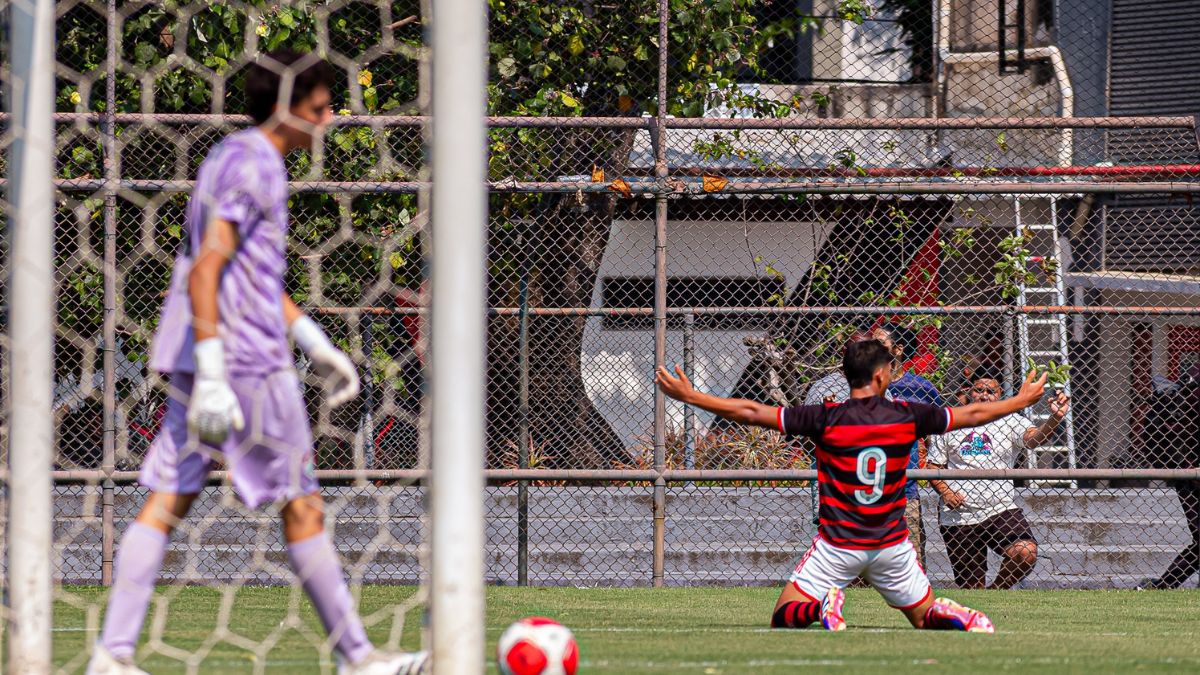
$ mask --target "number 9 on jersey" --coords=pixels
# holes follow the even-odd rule
[[[883,495],[886,478],[887,456],[883,449],[879,447],[868,447],[859,452],[857,460],[857,475],[859,482],[869,486],[854,491],[854,498],[863,505],[869,505],[878,501]]]

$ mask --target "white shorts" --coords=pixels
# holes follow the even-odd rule
[[[790,582],[797,590],[812,600],[820,601],[832,586],[844,588],[860,576],[880,593],[888,604],[896,609],[907,610],[920,604],[932,594],[932,587],[924,571],[919,564],[916,552],[909,540],[886,548],[862,550],[838,548],[818,536],[799,561],[791,575]]]

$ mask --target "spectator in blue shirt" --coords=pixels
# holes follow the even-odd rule
[[[915,354],[917,346],[917,334],[910,328],[892,323],[885,323],[875,330],[874,337],[890,348],[896,360],[897,368],[901,370],[888,388],[888,393],[893,400],[917,402],[943,407],[945,403],[937,389],[930,380],[911,372],[903,371],[903,363]],[[924,566],[925,541],[917,480],[911,478],[905,486],[907,502],[905,515],[911,542],[916,550],[920,564]],[[925,439],[918,439],[911,448],[908,469],[922,468],[925,457]]]

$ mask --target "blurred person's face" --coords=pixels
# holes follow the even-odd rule
[[[902,365],[904,356],[902,347],[897,344],[893,339],[891,333],[881,328],[876,328],[871,332],[870,337],[882,343],[892,356],[894,361],[893,368],[898,370]]]
[[[971,401],[982,403],[996,401],[1000,399],[1001,393],[1000,383],[994,379],[982,378],[974,381],[968,393]]]
[[[308,150],[312,148],[316,139],[324,134],[325,128],[332,119],[332,99],[330,90],[324,86],[317,86],[307,96],[288,108],[286,115],[280,115],[279,133],[284,136],[290,148]]]

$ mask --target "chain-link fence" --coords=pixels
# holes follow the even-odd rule
[[[903,353],[905,379],[892,395],[953,405],[1011,394],[1030,366],[1048,370],[1056,394],[1021,417],[921,446],[932,462],[916,487],[927,569],[938,584],[975,584],[980,563],[997,575],[998,555],[1030,587],[1124,587],[1150,576],[1180,584],[1198,567],[1197,380],[1200,375],[1200,214],[1190,199],[1200,188],[1196,87],[1182,85],[1198,43],[1187,2],[919,0],[563,3],[491,2],[488,444],[488,579],[501,583],[600,585],[776,584],[813,535],[812,450],[800,441],[723,422],[655,394],[654,365],[679,363],[704,391],[798,406],[836,380],[841,346],[854,331],[878,330]],[[356,359],[365,378],[362,397],[332,414],[311,401],[319,462],[336,539],[358,581],[413,583],[421,577],[423,333],[428,179],[424,157],[426,4],[413,2],[155,3],[112,1],[58,3],[58,188],[55,420],[57,430],[56,571],[63,583],[108,582],[115,541],[143,494],[133,475],[163,419],[168,380],[145,367],[198,165],[219,138],[246,125],[240,78],[255,53],[285,47],[319,50],[340,72],[335,121],[314,152],[292,154],[288,289]],[[239,508],[227,487],[213,487],[167,557],[167,577],[188,582],[272,583],[281,577],[283,550],[265,516]]]

